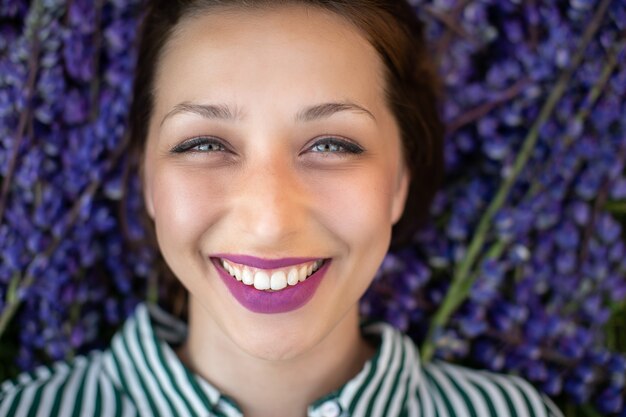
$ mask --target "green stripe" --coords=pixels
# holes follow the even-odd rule
[[[191,404],[187,399],[187,395],[176,382],[175,376],[171,368],[169,363],[166,359],[163,352],[162,348],[158,340],[154,337],[155,348],[157,356],[165,372],[168,376],[169,380],[174,390],[182,400],[186,407],[193,416],[194,412],[193,408]]]
[[[410,389],[409,382],[410,378],[407,378],[407,381],[405,382],[407,385],[405,392],[401,401],[401,405],[400,408],[401,411],[400,415],[406,415],[407,412],[408,414],[408,403],[409,387]]]
[[[98,375],[95,380],[95,388],[94,409],[94,416],[98,416],[102,415],[102,407],[101,409],[102,403],[102,395],[99,378]],[[111,387],[111,391],[113,391],[112,386],[112,385],[108,380],[107,382]]]
[[[210,400],[204,390],[200,386],[197,378],[201,378],[197,376],[188,369],[182,363],[175,358],[170,361],[166,358],[165,359],[168,365],[172,367],[178,367],[182,372],[182,376],[184,377],[184,381],[181,384],[181,389],[184,394],[190,389],[195,393],[197,397],[205,408],[210,410],[212,407]],[[161,353],[165,354],[162,349]],[[173,351],[170,352],[174,355]],[[189,394],[185,394],[186,397]]]
[[[524,401],[525,402],[530,415],[534,415],[536,410],[535,410],[526,394],[522,389],[518,387],[518,390],[517,390],[522,397]],[[513,383],[512,381],[512,385],[517,385]]]
[[[135,400],[133,391],[130,388],[129,382],[122,371],[122,365],[120,362],[121,356],[132,363],[132,358],[128,357],[127,347],[124,346],[125,342],[124,338],[120,336],[119,342],[126,351],[115,352],[115,353],[111,355],[114,365],[115,363],[116,370],[119,376],[119,380],[122,387],[131,400]],[[137,379],[140,386],[141,384],[140,391],[145,393],[145,388],[140,378]],[[149,406],[149,399],[145,396],[144,396],[148,402],[148,408]],[[129,372],[133,372],[132,368]]]
[[[404,347],[402,340],[398,341],[398,348],[400,348],[400,352],[401,354],[398,368],[390,388],[389,393],[384,409],[384,415],[387,415],[391,406],[392,400],[396,397],[401,376],[404,375],[406,376],[409,371],[405,367],[405,360],[406,354],[405,349],[401,349]],[[404,398],[406,398],[406,392],[409,390],[406,386]],[[402,408],[402,403],[400,403],[400,408]]]
[[[18,389],[15,396],[14,396],[12,404],[8,411],[7,416],[14,416],[16,413],[21,397],[23,389],[19,389],[19,391]]]
[[[87,374],[89,369],[89,365],[86,365],[86,370],[85,368],[80,381],[78,383],[79,388],[77,393],[75,395],[75,402],[73,416],[77,417],[81,417],[81,411],[83,400],[83,396],[85,392],[85,382]]]
[[[516,411],[513,403],[511,399],[505,389],[498,383],[496,381],[490,380],[490,381],[502,395],[503,398],[507,404],[507,405],[512,417],[517,417],[518,415]]]
[[[436,380],[436,379],[429,374],[427,374],[427,377],[432,387],[433,385],[440,394],[440,397],[448,411],[449,416],[456,416],[456,414],[452,405],[448,399],[447,393],[443,389]]]
[[[64,388],[67,384],[74,369],[70,368],[69,372],[63,380],[61,384],[59,384],[56,390],[56,394],[54,396],[54,401],[50,411],[50,416],[55,416],[59,414],[62,397],[61,393],[63,392]]]
[[[354,412],[358,402],[364,391],[369,385],[373,378],[378,368],[373,362],[371,367],[367,376],[361,383],[361,385],[357,391],[356,391],[348,408],[350,414],[354,414]]]
[[[141,387],[139,391],[144,394],[143,396],[147,401],[149,407],[154,414],[158,411],[156,406],[153,400],[149,394],[148,396],[148,390],[143,379],[138,371],[135,366],[133,369],[129,370],[130,372],[134,372]],[[133,360],[127,340],[125,333],[121,340],[122,344],[125,350],[124,354],[132,364]],[[125,381],[124,374],[120,372],[120,379]],[[125,382],[124,385],[128,387],[128,382]],[[124,331],[129,331],[125,327]]]
[[[478,416],[475,409],[473,404],[470,398],[466,392],[454,379],[450,374],[446,373],[444,369],[439,368],[443,374],[447,377],[448,381],[455,389],[460,396],[461,396],[465,403],[467,409],[470,415],[474,417],[484,417],[482,416]]]
[[[153,379],[155,387],[160,391],[160,396],[164,399],[168,406],[168,410],[161,410],[161,412],[166,414],[175,413],[176,408],[152,371],[143,340],[144,336],[140,328],[140,324],[143,328],[144,321],[140,320],[135,327],[135,335],[137,340],[138,354],[143,360],[146,369],[144,372],[140,372],[140,376],[147,381],[149,378]],[[149,330],[150,323],[145,323],[149,328],[145,335],[146,337],[149,333],[151,337],[147,342],[151,344],[154,339],[154,343],[157,343],[154,338],[154,334]]]
[[[374,405],[377,399],[381,395],[380,393],[382,389],[387,378],[387,372],[390,370],[385,370],[377,385],[375,390],[372,393],[369,398],[369,403],[367,407],[366,415],[372,415]],[[394,339],[392,334],[390,338],[391,346],[391,352],[386,361],[386,364],[391,365],[393,362],[393,360],[397,354],[397,349],[398,347],[396,342]]]
[[[350,414],[354,414],[362,397],[364,397],[364,392],[372,385],[374,380],[381,368],[380,362],[384,361],[386,366],[389,362],[392,352],[387,356],[387,352],[390,348],[389,344],[392,342],[391,338],[385,334],[385,329],[383,326],[380,347],[372,361],[372,365],[366,378],[361,383],[361,387],[357,390],[349,407]],[[364,402],[368,400],[368,398],[363,398]],[[391,349],[395,348],[391,345]],[[387,333],[391,335],[391,332]]]
[[[37,388],[34,396],[33,396],[29,410],[28,416],[31,416],[36,417],[36,415],[38,411],[41,399],[42,392],[46,384],[45,382],[41,382]]]
[[[497,417],[498,415],[495,406],[492,401],[490,397],[483,387],[468,379],[468,384],[472,384],[482,395],[483,393],[483,397],[488,408],[490,410],[491,416]]]

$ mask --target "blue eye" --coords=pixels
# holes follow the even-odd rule
[[[319,153],[337,153],[346,154],[344,153],[353,154],[359,154],[363,152],[363,149],[359,146],[349,141],[331,137],[327,137],[322,139],[318,141],[312,146],[309,149],[314,152]]]
[[[213,138],[207,137],[198,137],[186,141],[172,148],[171,152],[173,153],[196,152],[200,153],[223,152],[229,150],[221,142]]]

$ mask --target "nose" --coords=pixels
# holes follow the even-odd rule
[[[274,249],[288,249],[290,244],[294,244],[306,227],[309,199],[303,182],[298,174],[296,167],[291,163],[286,163],[284,158],[268,158],[264,161],[248,162],[245,174],[241,176],[236,204],[236,221],[244,236],[251,238],[256,244],[270,246]]]

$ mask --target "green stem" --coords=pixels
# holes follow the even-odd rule
[[[521,149],[510,173],[501,185],[495,197],[480,220],[465,257],[455,270],[451,284],[441,305],[432,318],[427,336],[421,350],[423,361],[429,361],[435,353],[435,336],[445,325],[451,315],[465,299],[468,287],[467,278],[484,244],[493,218],[506,200],[513,185],[530,157],[538,139],[541,127],[546,123],[558,102],[566,90],[569,81],[573,74],[575,68],[579,66],[583,59],[585,51],[598,29],[611,0],[603,0],[599,6],[582,39],[570,66],[561,74],[554,88],[542,108],[538,117],[525,138]]]
[[[28,67],[28,78],[24,87],[25,99],[25,103],[31,103],[35,90],[35,85],[39,69],[39,64],[40,44],[38,36],[39,28],[41,22],[42,6],[37,2],[33,7],[33,15],[32,19],[27,19],[33,23],[26,31],[26,35],[32,43],[32,49],[29,56]],[[15,134],[15,141],[13,151],[8,164],[7,171],[3,179],[0,194],[0,222],[2,221],[7,203],[14,173],[17,166],[17,162],[25,135],[27,125],[32,116],[32,110],[27,104],[26,108],[21,112]]]
[[[626,214],[626,201],[621,200],[619,201],[608,201],[605,206],[605,210],[613,214]]]
[[[602,417],[602,413],[601,415],[593,406],[586,404],[587,405],[582,405],[580,409],[582,410],[584,416],[593,417]]]
[[[15,296],[9,297],[10,293],[9,291],[6,302],[5,307],[0,315],[0,341],[2,338],[6,327],[17,311],[21,303],[20,297]],[[69,219],[66,230],[69,230],[74,224],[78,218],[80,207],[83,201],[88,198],[92,198],[95,193],[100,186],[100,182],[93,182],[87,188],[74,205],[68,215]],[[62,233],[52,241],[45,251],[36,256],[29,266],[25,270],[30,271],[32,265],[38,262],[44,262],[49,259],[56,250],[64,237],[66,233]],[[27,290],[33,283],[36,279],[31,273],[27,272],[23,278],[15,275],[10,285],[15,285],[15,295],[18,289]]]
[[[16,273],[13,276],[10,282],[7,290],[5,306],[0,317],[0,336],[3,334],[19,306],[19,301],[17,296],[17,292],[21,278],[20,274]]]

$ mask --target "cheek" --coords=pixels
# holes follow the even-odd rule
[[[316,212],[323,218],[329,229],[347,243],[353,245],[370,245],[375,241],[384,241],[391,228],[391,211],[394,179],[386,166],[370,166],[337,175],[330,175],[326,181],[322,180],[313,182],[313,192],[317,197]]]
[[[167,259],[169,253],[180,252],[192,248],[189,244],[199,242],[203,233],[218,219],[225,196],[225,187],[218,181],[192,169],[184,169],[174,166],[164,166],[156,168],[151,185],[154,210],[154,219],[159,245]]]

